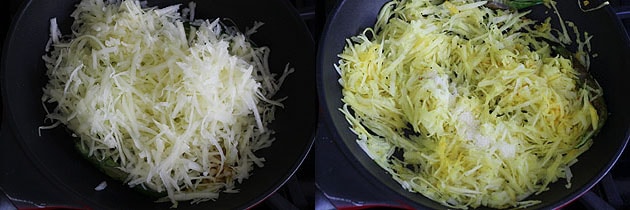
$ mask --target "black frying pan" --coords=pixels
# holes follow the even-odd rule
[[[25,152],[30,161],[44,176],[39,178],[51,183],[54,188],[44,190],[37,186],[30,185],[28,180],[21,179],[19,174],[13,174],[9,168],[0,168],[3,174],[0,185],[9,185],[13,178],[24,182],[23,187],[30,188],[30,197],[37,197],[41,191],[50,191],[69,196],[66,200],[74,200],[76,205],[94,209],[168,209],[172,203],[153,203],[155,199],[144,195],[106,176],[84,159],[74,150],[71,137],[62,127],[42,132],[42,136],[38,136],[38,127],[44,124],[45,113],[41,103],[42,87],[46,82],[45,67],[41,57],[45,52],[44,48],[49,37],[49,19],[56,16],[63,34],[70,34],[69,26],[73,20],[69,16],[78,0],[55,1],[41,0],[32,0],[25,2],[22,9],[15,17],[3,48],[1,83],[3,106],[2,141],[16,141]],[[271,48],[270,63],[272,71],[281,74],[287,61],[296,71],[288,76],[277,96],[289,96],[283,103],[285,108],[278,109],[272,127],[276,132],[276,140],[271,147],[259,151],[258,155],[266,159],[264,168],[255,168],[252,176],[236,187],[242,191],[236,194],[222,193],[218,200],[192,205],[187,202],[180,202],[179,209],[242,209],[256,205],[278,189],[291,177],[305,158],[312,145],[318,110],[317,104],[314,61],[315,53],[314,42],[308,30],[290,3],[284,0],[223,0],[197,1],[196,17],[212,19],[218,17],[229,18],[242,30],[253,25],[254,21],[261,21],[265,23],[252,38],[257,45]],[[189,1],[185,0],[151,0],[148,5],[166,6],[181,2],[185,8]],[[93,189],[102,181],[108,181],[108,186],[105,190],[98,192]],[[21,195],[8,195],[19,200]],[[17,152],[18,150],[1,152]],[[13,160],[1,160],[5,162]]]
[[[609,171],[623,151],[629,139],[630,123],[630,102],[627,98],[627,92],[630,88],[630,83],[626,81],[630,76],[630,42],[623,27],[610,7],[586,13],[578,9],[577,1],[557,0],[559,10],[565,19],[573,21],[582,30],[586,30],[595,37],[591,40],[593,50],[598,56],[591,60],[590,71],[604,89],[608,109],[610,116],[589,150],[578,157],[579,161],[571,168],[574,176],[571,189],[565,189],[566,180],[561,180],[549,186],[551,190],[529,198],[543,201],[531,207],[537,209],[558,208],[574,200],[590,189]],[[376,188],[399,198],[401,203],[417,208],[445,209],[446,207],[425,197],[418,193],[411,193],[405,190],[371,159],[364,152],[356,143],[356,135],[349,130],[349,126],[339,109],[342,105],[341,87],[338,83],[339,76],[332,65],[339,61],[337,55],[341,53],[345,44],[345,39],[358,34],[368,27],[372,27],[383,4],[390,0],[374,0],[370,1],[354,0],[342,0],[329,16],[320,43],[317,63],[318,79],[318,92],[323,112],[323,120],[328,126],[336,143],[361,174],[365,176]],[[552,12],[546,13],[544,6],[535,6],[528,17],[540,20],[553,14]],[[591,1],[591,6],[598,5],[600,1]]]

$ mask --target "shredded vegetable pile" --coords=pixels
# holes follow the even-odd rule
[[[71,15],[74,19],[71,35],[61,35],[55,18],[51,19],[51,41],[44,58],[49,79],[44,89],[43,102],[56,105],[46,116],[59,124],[64,124],[78,140],[78,147],[90,156],[104,162],[116,162],[118,169],[128,174],[123,179],[130,187],[137,187],[162,194],[161,202],[172,202],[176,208],[178,201],[189,200],[194,203],[218,198],[220,192],[237,193],[235,183],[248,178],[255,166],[263,167],[264,160],[253,153],[272,144],[274,132],[268,128],[274,117],[274,109],[281,106],[282,99],[271,99],[280,87],[284,78],[294,70],[287,65],[282,76],[271,73],[268,64],[269,48],[255,46],[248,39],[263,23],[255,22],[253,27],[242,34],[235,26],[226,26],[220,19],[210,20],[194,19],[194,2],[180,12],[180,4],[162,8],[150,7],[133,0],[118,1],[82,0]]]
[[[525,18],[526,12],[490,9],[484,6],[485,1],[455,0],[436,5],[429,0],[394,0],[383,7],[374,26],[349,39],[335,66],[341,77],[344,105],[341,109],[357,137],[357,142],[365,152],[407,190],[419,193],[448,207],[463,209],[482,206],[497,208],[524,207],[538,204],[539,200],[527,200],[528,196],[546,191],[551,183],[565,178],[569,189],[572,175],[570,166],[577,162],[577,157],[591,146],[593,136],[603,124],[604,119],[599,115],[595,100],[603,100],[603,93],[597,82],[583,82],[572,58],[557,55],[549,44],[553,41],[567,42],[567,29],[564,25],[562,30],[552,29],[549,19],[539,22]],[[580,49],[587,48],[589,36],[584,36],[582,40],[578,40]],[[586,51],[574,54],[587,66]]]

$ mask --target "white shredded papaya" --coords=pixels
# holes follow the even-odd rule
[[[268,66],[269,48],[252,44],[248,38],[263,24],[258,22],[244,34],[235,27],[223,24],[220,19],[206,20],[194,18],[194,3],[190,4],[186,14],[180,14],[180,4],[161,8],[144,6],[139,1],[127,0],[122,1],[82,0],[71,15],[74,20],[71,35],[62,35],[53,17],[51,21],[51,42],[44,57],[49,80],[43,90],[43,102],[56,105],[46,118],[63,123],[79,140],[79,146],[87,150],[89,155],[103,161],[111,160],[118,164],[120,170],[128,174],[124,181],[131,187],[137,186],[167,195],[157,201],[172,202],[175,208],[178,201],[188,200],[194,203],[218,198],[220,192],[235,193],[239,191],[235,185],[252,175],[255,166],[263,167],[265,159],[253,153],[272,145],[274,131],[268,128],[274,118],[274,110],[282,105],[282,99],[273,99],[283,79],[294,70],[287,65],[282,75],[273,74]]]
[[[419,193],[448,207],[463,209],[484,206],[495,208],[528,207],[541,201],[526,199],[531,195],[547,191],[550,183],[566,178],[568,188],[572,174],[569,168],[592,143],[591,133],[602,125],[592,102],[603,94],[600,87],[588,87],[579,80],[577,71],[570,58],[554,54],[550,45],[543,39],[550,39],[551,24],[547,21],[539,22],[526,18],[528,11],[493,10],[474,0],[454,0],[435,5],[431,0],[393,0],[383,7],[374,26],[349,39],[335,66],[340,75],[344,106],[340,108],[357,137],[357,142],[365,152],[407,190]]]

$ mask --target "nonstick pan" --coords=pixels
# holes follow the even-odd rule
[[[538,195],[531,196],[530,199],[542,200],[542,203],[529,207],[533,209],[549,209],[562,207],[585,193],[607,173],[616,162],[628,142],[630,121],[630,100],[627,100],[627,92],[630,88],[630,84],[627,80],[630,76],[630,42],[622,25],[609,6],[589,12],[583,12],[578,5],[579,1],[557,1],[559,10],[565,20],[573,21],[579,28],[594,36],[592,40],[592,51],[598,55],[591,60],[590,72],[604,89],[609,115],[606,123],[600,132],[594,139],[594,143],[590,149],[579,157],[577,163],[571,167],[573,174],[571,189],[565,188],[566,181],[560,180],[549,186],[549,190]],[[329,16],[320,41],[317,63],[317,87],[323,113],[322,119],[330,131],[335,143],[360,174],[370,181],[370,185],[385,193],[393,195],[401,206],[410,206],[415,208],[446,209],[446,207],[425,197],[418,193],[412,193],[405,190],[371,159],[367,155],[356,142],[357,136],[352,133],[344,116],[339,110],[342,106],[342,99],[341,87],[338,82],[339,76],[333,65],[340,59],[336,56],[342,52],[346,39],[360,33],[367,27],[372,27],[381,8],[388,0],[363,1],[359,0],[341,0]],[[532,11],[527,17],[538,20],[550,17],[556,21],[555,14],[542,5],[531,7]],[[591,1],[590,7],[600,5],[600,1]]]
[[[2,160],[2,162],[16,161],[29,163],[44,175],[36,180],[27,180],[10,168],[1,168],[0,189],[15,186],[14,182],[23,182],[22,187],[28,189],[26,194],[8,194],[14,200],[21,200],[21,197],[37,198],[41,192],[55,192],[69,200],[77,202],[70,205],[94,209],[169,209],[171,202],[155,203],[155,199],[138,192],[102,173],[74,150],[71,135],[61,126],[38,135],[38,126],[44,125],[45,113],[41,101],[43,85],[47,82],[44,63],[42,59],[49,36],[50,18],[56,17],[63,34],[70,34],[71,14],[77,1],[63,1],[31,0],[24,3],[20,12],[16,14],[5,42],[2,57],[1,87],[3,100],[2,141],[15,141],[22,150],[3,151],[2,157],[10,157],[12,153],[23,150],[28,160]],[[307,155],[312,145],[317,120],[318,108],[315,79],[315,45],[310,33],[293,6],[286,0],[213,0],[209,1],[196,1],[196,17],[205,19],[228,18],[243,31],[258,21],[265,23],[251,38],[258,46],[267,46],[271,49],[270,64],[272,71],[280,75],[288,62],[296,71],[287,77],[277,97],[289,97],[283,102],[284,108],[278,108],[271,128],[276,131],[276,140],[271,147],[260,150],[257,155],[266,159],[264,168],[255,168],[251,177],[236,186],[240,193],[222,193],[217,200],[192,205],[187,202],[180,202],[178,209],[245,209],[256,205],[276,191],[293,175]],[[149,0],[148,5],[161,7],[177,4],[188,5],[189,1],[179,0]],[[108,186],[102,191],[95,191],[96,184],[107,180]],[[51,184],[44,186],[31,185],[42,182]],[[36,205],[45,204],[45,201],[36,201]],[[48,186],[55,189],[40,189]]]

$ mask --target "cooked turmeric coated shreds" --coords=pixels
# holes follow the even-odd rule
[[[394,0],[384,6],[374,27],[349,39],[336,67],[340,74],[345,106],[341,109],[358,138],[357,143],[404,188],[421,194],[451,208],[464,208],[484,206],[503,208],[531,206],[540,202],[526,197],[548,190],[549,184],[564,178],[569,188],[572,175],[569,167],[577,161],[577,157],[591,146],[594,133],[603,125],[602,111],[595,101],[602,100],[603,93],[597,82],[582,82],[576,59],[561,56],[552,49],[549,40],[562,40],[551,35],[550,21],[538,22],[525,18],[526,12],[490,9],[483,5],[487,2],[470,0],[448,1],[436,5],[427,0]],[[587,55],[585,51],[576,55]]]

